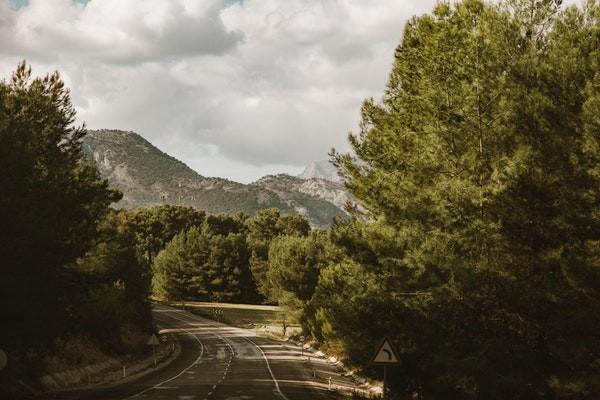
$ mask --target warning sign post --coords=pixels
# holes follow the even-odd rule
[[[378,365],[383,365],[384,369],[383,390],[383,399],[385,400],[387,397],[387,367],[400,365],[400,358],[396,350],[389,339],[390,338],[385,337],[381,342],[371,359],[371,364]]]

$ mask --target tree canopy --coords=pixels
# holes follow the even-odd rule
[[[560,2],[507,1],[498,3],[467,0],[455,4],[439,3],[431,14],[413,18],[407,23],[381,103],[369,98],[363,105],[361,131],[350,136],[352,154],[331,153],[348,186],[376,222],[335,226],[331,239],[345,250],[346,260],[323,269],[317,290],[324,320],[320,333],[360,363],[365,361],[360,344],[383,334],[390,334],[400,348],[403,365],[394,372],[392,385],[397,393],[416,393],[425,398],[548,398],[559,395],[588,395],[598,388],[590,376],[599,375],[600,282],[598,258],[600,233],[599,198],[598,62],[600,58],[600,7],[597,1],[586,1],[582,9],[573,6],[561,11]],[[374,323],[369,327],[359,322],[368,316]]]
[[[82,126],[75,126],[75,110],[70,101],[69,93],[57,73],[32,79],[30,67],[23,61],[9,80],[0,81],[0,183],[4,193],[0,198],[0,256],[2,260],[0,270],[0,318],[9,329],[1,329],[0,340],[6,348],[20,348],[24,346],[45,345],[64,330],[70,293],[77,292],[76,281],[68,267],[90,248],[95,237],[97,224],[107,212],[109,203],[119,200],[121,194],[108,188],[106,181],[101,180],[95,166],[82,161],[81,139],[85,132]]]
[[[0,398],[21,398],[24,383],[43,373],[49,359],[83,363],[94,357],[133,355],[147,351],[146,335],[153,328],[149,299],[150,289],[150,270],[139,251],[140,247],[135,234],[127,220],[127,213],[111,210],[108,205],[121,199],[121,194],[109,188],[107,182],[102,180],[95,165],[83,160],[81,140],[86,133],[84,127],[75,125],[76,112],[70,101],[69,93],[57,72],[41,78],[32,78],[30,67],[23,61],[18,66],[11,79],[0,81],[0,183],[4,191],[0,199],[0,295],[2,327],[0,334],[0,346],[9,356],[9,363],[0,376]],[[71,360],[73,342],[80,345],[84,353]]]

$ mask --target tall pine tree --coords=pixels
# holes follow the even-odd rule
[[[45,348],[57,336],[64,333],[71,302],[70,295],[78,292],[77,281],[68,267],[90,247],[96,235],[97,222],[108,212],[109,203],[119,200],[120,194],[109,189],[106,181],[101,180],[95,166],[82,161],[81,139],[85,134],[85,129],[74,125],[76,113],[71,103],[69,94],[58,74],[54,73],[41,78],[31,79],[31,68],[23,61],[9,80],[0,82],[0,184],[4,194],[0,197],[0,303],[0,318],[8,329],[0,329],[0,342],[4,348],[13,349]]]
[[[514,0],[498,4],[467,0],[453,5],[438,3],[432,14],[413,19],[406,25],[382,103],[368,100],[363,104],[361,132],[350,136],[353,154],[332,154],[349,187],[380,225],[379,233],[367,228],[338,228],[333,234],[353,262],[324,270],[320,285],[362,297],[354,315],[343,312],[344,306],[325,290],[316,290],[323,302],[331,339],[342,341],[347,352],[357,343],[342,336],[352,330],[367,338],[380,331],[390,334],[400,346],[406,362],[393,378],[396,390],[416,393],[425,398],[535,398],[575,392],[585,395],[594,390],[590,376],[598,374],[600,310],[598,263],[599,218],[598,129],[598,94],[599,4],[589,0],[582,11],[574,7],[560,12],[560,2]],[[369,312],[381,315],[379,327],[361,327],[359,321]],[[380,249],[382,233],[397,251]],[[355,277],[340,280],[335,268]],[[356,275],[374,287],[356,285]]]

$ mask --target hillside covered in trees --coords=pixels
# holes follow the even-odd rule
[[[231,213],[242,212],[253,216],[260,209],[276,208],[285,214],[302,213],[314,227],[325,227],[330,225],[334,217],[348,217],[344,207],[345,203],[354,201],[341,184],[323,179],[312,178],[306,180],[285,175],[269,176],[249,185],[220,178],[204,177],[199,174],[180,161],[162,152],[136,133],[113,130],[90,131],[83,139],[83,146],[86,157],[96,162],[102,177],[124,194],[122,200],[115,205],[120,208],[150,207],[163,204],[190,206],[213,214],[225,212]]]

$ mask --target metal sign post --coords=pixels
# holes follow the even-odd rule
[[[384,370],[383,379],[383,400],[387,399],[387,366],[396,366],[400,364],[400,358],[396,350],[391,343],[391,342],[386,336],[381,342],[375,353],[373,355],[371,359],[371,364],[378,365],[383,365]]]
[[[384,365],[383,367],[384,371],[383,378],[383,400],[387,399],[387,365]]]

